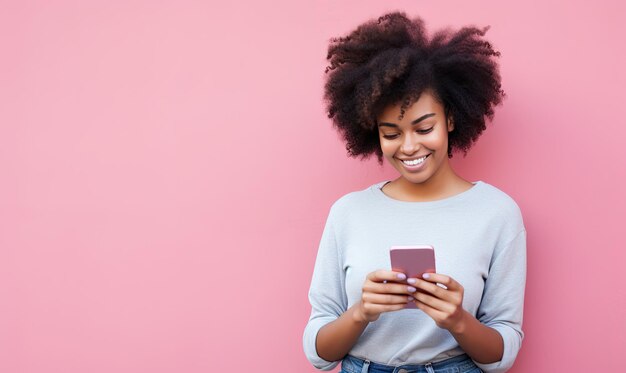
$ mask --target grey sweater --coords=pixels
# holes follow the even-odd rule
[[[427,202],[410,202],[397,200],[388,196],[380,189],[386,182],[380,182],[360,191],[349,193],[340,198],[331,206],[320,243],[309,293],[312,311],[303,336],[304,351],[309,361],[318,369],[331,371],[339,362],[328,362],[317,355],[315,342],[318,331],[326,324],[336,319],[360,299],[362,286],[367,274],[377,269],[391,269],[389,247],[396,245],[428,244],[434,247],[437,272],[451,276],[464,287],[463,308],[484,324],[497,330],[505,341],[502,361],[486,364],[476,363],[484,372],[504,372],[512,366],[520,348],[524,333],[521,329],[526,275],[526,233],[519,207],[508,195],[491,185],[478,180],[469,190],[445,199]],[[420,364],[442,360],[464,353],[448,330],[438,327],[430,317],[419,309],[405,309],[399,311],[383,313],[378,320],[369,324],[349,353],[354,356],[387,365]]]

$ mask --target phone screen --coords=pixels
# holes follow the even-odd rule
[[[390,255],[392,270],[401,272],[407,275],[407,278],[421,278],[424,273],[435,273],[436,271],[434,249],[431,245],[416,245],[414,246],[392,246],[390,249]],[[414,302],[408,303],[406,308],[416,308]]]

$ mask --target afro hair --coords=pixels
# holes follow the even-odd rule
[[[455,32],[449,29],[440,30],[429,39],[422,18],[409,19],[404,12],[392,12],[379,18],[370,20],[360,25],[345,37],[331,38],[328,49],[324,98],[328,115],[346,143],[348,156],[366,158],[375,153],[381,165],[383,159],[376,120],[377,115],[388,105],[401,103],[401,118],[407,108],[417,101],[423,91],[430,89],[443,106],[446,117],[451,116],[455,129],[449,135],[448,157],[452,157],[453,151],[460,150],[465,154],[486,128],[485,119],[493,120],[494,108],[505,97],[495,57],[501,56],[483,36],[490,26],[480,29],[473,26],[464,27]]]

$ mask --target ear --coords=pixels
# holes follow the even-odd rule
[[[448,132],[452,132],[454,129],[454,120],[453,122],[452,117],[448,117],[447,126]]]

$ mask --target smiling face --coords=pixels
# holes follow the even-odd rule
[[[381,149],[384,156],[391,165],[398,170],[404,179],[414,184],[438,184],[453,173],[448,162],[448,132],[453,130],[451,118],[445,118],[443,105],[427,90],[422,93],[418,100],[406,109],[402,119],[398,120],[400,113],[400,104],[387,106],[377,117]]]

